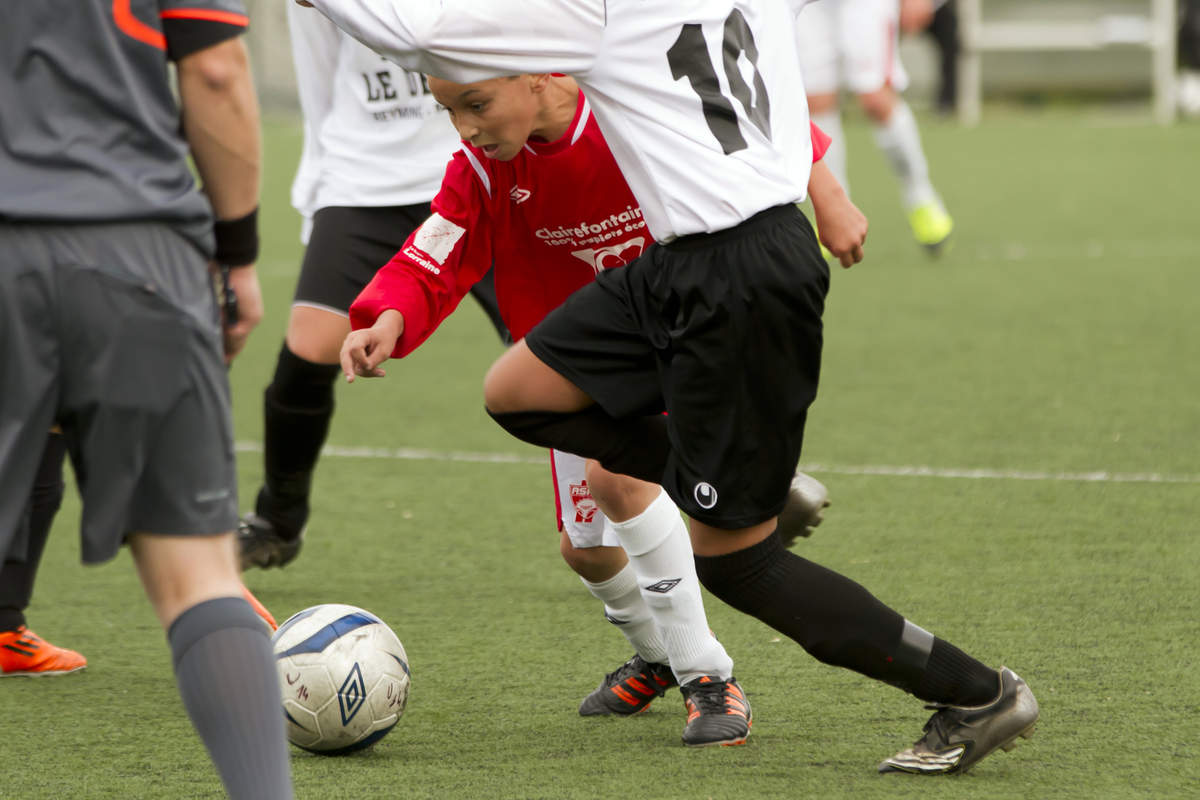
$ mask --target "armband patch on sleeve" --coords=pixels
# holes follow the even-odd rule
[[[435,212],[427,221],[423,223],[414,236],[413,245],[435,260],[439,264],[443,264],[465,232],[465,228],[443,217]]]

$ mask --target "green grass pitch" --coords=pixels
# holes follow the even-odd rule
[[[1085,114],[998,112],[975,130],[923,118],[932,172],[959,226],[951,254],[932,262],[909,240],[892,179],[861,122],[848,126],[853,195],[872,221],[865,263],[832,276],[821,393],[810,415],[803,463],[830,487],[834,505],[800,554],[850,575],[909,618],[992,664],[1007,664],[1026,677],[1044,709],[1037,734],[1011,753],[997,753],[960,779],[876,775],[875,763],[916,739],[928,712],[907,694],[819,664],[770,629],[709,599],[710,623],[727,645],[756,714],[747,746],[691,751],[678,741],[685,717],[675,691],[634,720],[581,719],[575,706],[603,675],[629,656],[626,645],[557,554],[548,470],[540,453],[509,438],[482,413],[481,376],[502,347],[469,301],[413,358],[390,364],[387,379],[340,386],[329,455],[318,470],[309,536],[301,557],[286,570],[248,573],[246,582],[280,619],[317,602],[345,602],[369,608],[393,625],[412,658],[413,688],[407,715],[377,747],[359,756],[331,759],[291,751],[298,798],[536,798],[1178,798],[1199,796],[1200,442],[1200,129]],[[29,617],[39,634],[89,656],[87,671],[60,679],[0,681],[4,798],[218,798],[222,788],[177,699],[164,638],[124,553],[112,565],[83,569],[78,563],[78,503],[71,491],[54,529]],[[261,395],[280,344],[300,252],[287,190],[300,143],[296,122],[278,117],[267,124],[263,281],[269,314],[232,371],[244,507],[261,478]]]

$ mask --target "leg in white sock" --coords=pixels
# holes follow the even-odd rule
[[[616,574],[605,580],[595,582],[580,574],[581,580],[592,595],[604,604],[606,618],[616,626],[640,656],[649,663],[667,664],[669,660],[664,641],[658,630],[649,609],[643,599],[632,566],[626,563]]]
[[[883,89],[891,95],[886,102],[881,101],[874,105],[864,99],[864,106],[874,123],[874,135],[876,142],[900,183],[903,206],[907,210],[930,203],[942,203],[930,180],[928,163],[924,152],[916,119],[907,103],[890,89]]]
[[[732,674],[733,661],[709,630],[687,529],[678,509],[660,487],[623,476],[615,476],[589,464],[589,483],[594,498],[609,518],[636,574],[641,593],[663,639],[672,669],[681,685],[705,675],[728,679]],[[639,508],[640,512],[632,515],[628,512]]]

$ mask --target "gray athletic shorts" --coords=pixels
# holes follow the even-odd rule
[[[214,294],[204,254],[166,224],[61,225],[0,223],[0,554],[5,553],[30,491],[47,432],[55,421],[63,426],[83,501],[82,560],[89,564],[110,559],[131,532],[177,535],[213,534],[234,530],[237,506],[230,400]]]

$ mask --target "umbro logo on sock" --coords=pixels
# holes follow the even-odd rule
[[[681,582],[681,578],[664,579],[644,588],[647,591],[664,594],[670,591]]]

